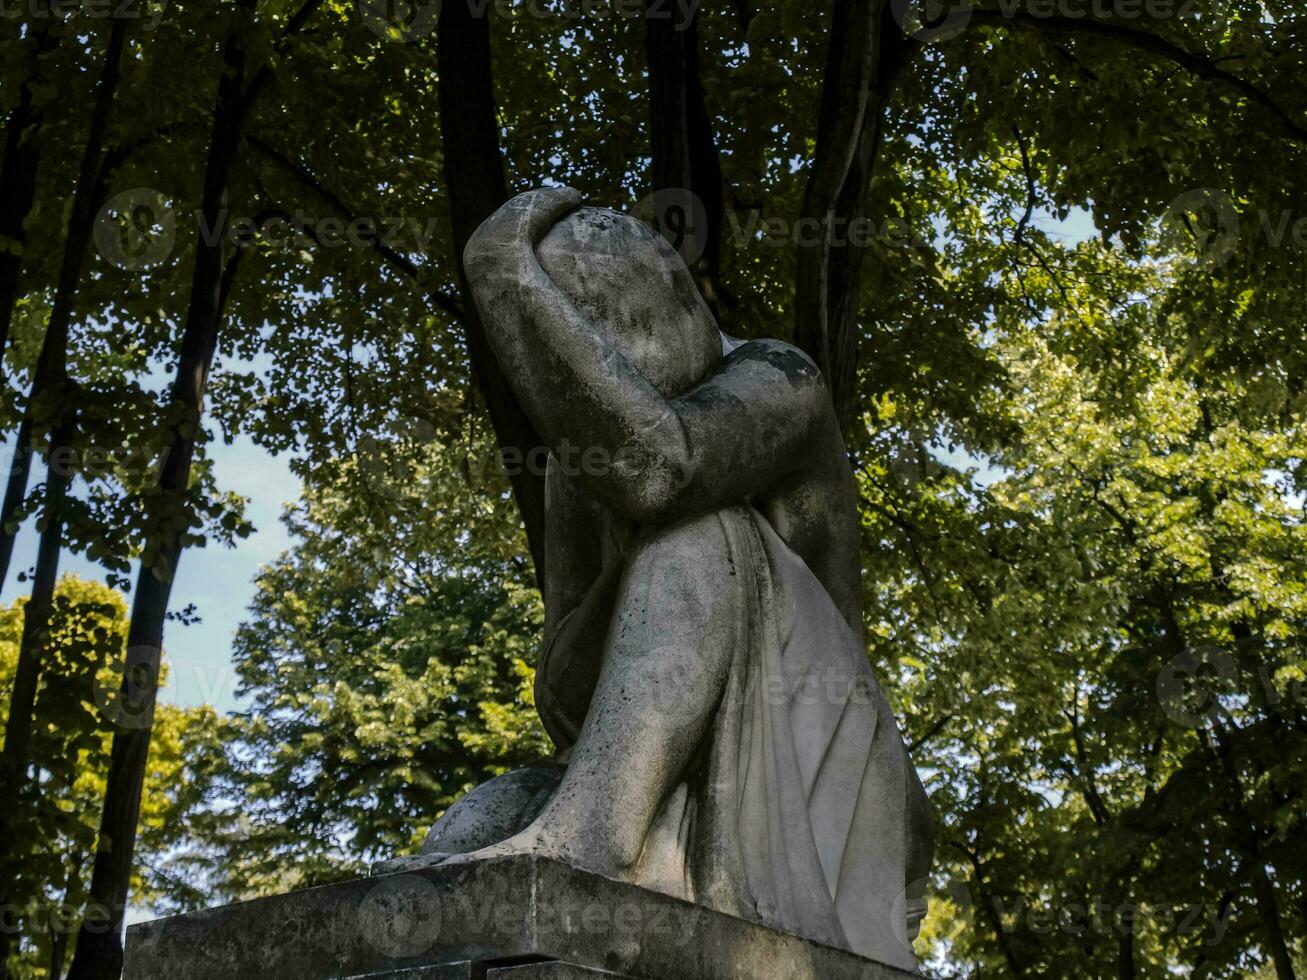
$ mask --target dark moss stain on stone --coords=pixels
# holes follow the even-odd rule
[[[784,373],[788,380],[794,385],[819,377],[819,373],[812,361],[796,348],[788,345],[760,345],[761,349],[754,354],[756,358],[769,364]]]

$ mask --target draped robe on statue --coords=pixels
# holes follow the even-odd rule
[[[674,535],[660,535],[629,558],[624,574],[625,616],[657,621],[661,597],[677,592],[688,561],[702,577],[704,555],[720,545],[722,569],[710,612],[717,629],[727,629],[733,654],[723,697],[704,745],[663,803],[647,837],[633,880],[638,884],[908,969],[916,968],[906,929],[914,911],[907,899],[908,819],[905,808],[908,759],[895,722],[860,643],[817,578],[758,511],[744,504],[725,508],[696,523],[690,546],[679,553]],[[590,655],[583,644],[569,644],[577,632],[567,617],[552,636],[537,674],[537,706],[548,727],[565,738],[579,729],[581,718],[565,718],[575,679],[594,671],[569,659]],[[691,635],[703,624],[664,624],[675,641],[678,626]]]

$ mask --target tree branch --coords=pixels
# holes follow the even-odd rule
[[[251,145],[287,173],[328,203],[349,223],[360,218],[339,195],[324,185],[320,179],[301,164],[294,161],[261,137],[251,133],[247,137]],[[420,269],[411,259],[387,245],[375,236],[371,236],[370,245],[386,262],[409,279],[420,283]],[[453,297],[437,289],[430,289],[426,294],[440,307],[461,323],[464,319],[464,310],[460,303]]]
[[[325,0],[306,0],[293,15],[273,46],[277,54],[283,53],[289,40],[302,32],[311,18],[323,4]],[[274,74],[274,69],[270,63],[265,62],[259,69],[250,83],[243,96],[243,104],[248,108],[263,90]]]
[[[912,741],[908,747],[909,754],[915,753],[921,745],[929,741],[941,732],[948,723],[953,720],[953,715],[949,714],[939,717],[929,729],[918,738]]]
[[[1042,31],[1087,34],[1121,42],[1169,60],[1200,78],[1230,86],[1264,109],[1276,119],[1286,136],[1307,146],[1307,127],[1296,121],[1268,94],[1249,81],[1228,71],[1206,56],[1191,51],[1157,34],[1090,17],[1050,16],[1037,16],[1028,11],[1013,11],[972,9],[967,26],[1020,27]]]

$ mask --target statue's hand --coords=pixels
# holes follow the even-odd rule
[[[378,876],[401,873],[414,873],[439,865],[454,855],[441,852],[429,852],[373,863],[369,869],[369,875]]]
[[[464,262],[471,279],[489,265],[530,255],[536,246],[560,220],[581,205],[580,193],[569,187],[535,189],[519,194],[502,206],[481,225],[470,239],[464,251]]]

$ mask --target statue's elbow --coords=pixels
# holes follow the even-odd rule
[[[656,526],[668,523],[681,517],[691,509],[686,505],[691,496],[691,474],[690,467],[662,458],[637,467],[623,467],[619,461],[614,470],[617,478],[614,482],[612,506],[624,517],[639,524]]]

